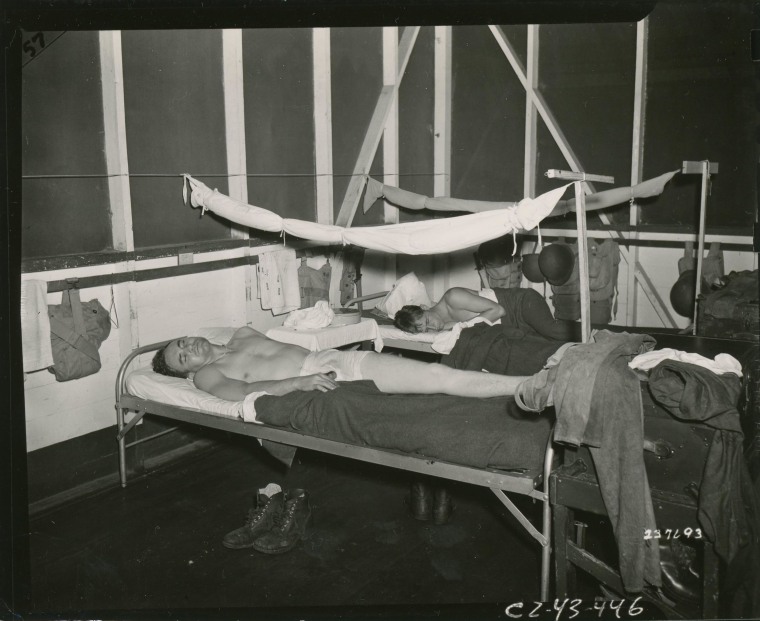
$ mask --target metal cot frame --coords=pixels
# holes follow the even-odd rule
[[[131,396],[126,389],[127,369],[138,356],[158,349],[172,341],[168,340],[136,348],[122,363],[115,380],[115,401],[120,478],[122,487],[127,485],[126,449],[173,431],[169,429],[128,443],[126,436],[146,414],[276,442],[408,471],[481,486],[489,488],[527,531],[542,546],[540,585],[540,596],[543,602],[548,600],[551,553],[551,540],[552,524],[549,497],[549,483],[554,455],[550,436],[541,473],[507,473],[480,469],[389,450],[353,445],[303,434],[295,431],[208,414],[200,410],[180,407]],[[508,493],[525,495],[543,503],[541,528],[537,528],[508,497]],[[125,421],[129,411],[134,413],[132,419]]]

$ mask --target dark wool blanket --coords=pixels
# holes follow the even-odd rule
[[[524,413],[516,406],[512,397],[481,399],[440,395],[385,394],[379,391],[373,382],[365,381],[341,382],[339,388],[326,392],[295,392],[282,396],[263,395],[256,400],[257,420],[262,423],[354,445],[393,450],[472,467],[517,471],[541,469],[551,423],[547,417]]]
[[[488,326],[482,322],[462,331],[452,351],[441,359],[441,363],[456,369],[481,371],[485,370],[489,372],[515,376],[524,375],[531,375],[541,370],[549,357],[564,343],[560,341],[547,339],[537,335],[525,335],[521,337],[514,337],[500,325]]]
[[[539,336],[550,340],[568,342],[575,340],[576,325],[568,321],[555,319],[545,299],[535,290],[528,288],[493,288],[498,302],[505,310],[505,314],[501,319],[501,327],[507,336],[517,338],[524,336]]]

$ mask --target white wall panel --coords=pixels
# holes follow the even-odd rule
[[[246,301],[244,266],[229,269],[135,283],[135,308],[117,306],[115,315],[123,319],[132,313],[139,326],[139,341],[141,345],[182,335],[198,327],[215,326],[241,326],[246,324],[246,305],[250,303],[253,327],[263,332],[282,323],[285,315],[275,316],[268,310],[262,310],[254,292],[252,300]],[[25,385],[25,402],[27,433],[27,449],[31,451],[115,425],[113,401],[114,381],[122,359],[119,346],[119,328],[112,326],[111,333],[100,349],[102,369],[94,375],[67,382],[56,382],[54,375],[45,370],[27,374]],[[52,280],[103,273],[103,266],[25,275],[25,277]],[[83,289],[79,294],[83,301],[97,298],[108,311],[111,306],[111,286]],[[140,268],[176,265],[176,258],[164,258],[142,263]],[[60,304],[61,293],[48,294],[48,304]],[[128,284],[114,285],[115,293]],[[140,364],[150,360],[146,355]],[[125,299],[117,294],[115,299]]]
[[[136,288],[136,302],[139,319],[139,341],[141,345],[187,334],[200,327],[245,325],[245,292],[244,267],[230,269],[142,282]]]

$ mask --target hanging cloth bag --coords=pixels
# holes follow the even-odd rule
[[[56,380],[60,382],[81,378],[96,373],[102,367],[98,349],[101,343],[109,336],[111,327],[109,312],[95,299],[82,303],[77,288],[71,288],[64,291],[61,304],[47,306],[50,321],[52,350],[54,364],[48,370],[55,374]]]

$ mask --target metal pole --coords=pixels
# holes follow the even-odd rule
[[[705,243],[705,229],[706,213],[707,191],[710,172],[709,160],[702,161],[702,178],[698,245],[695,290],[692,327],[693,336],[697,334],[698,299],[700,294],[702,275],[704,247]]]
[[[583,190],[581,181],[576,181],[574,185],[576,202],[576,221],[578,249],[579,275],[582,339],[584,343],[589,342],[591,329],[590,312],[590,300],[588,258],[588,243],[586,229],[585,194]]]

